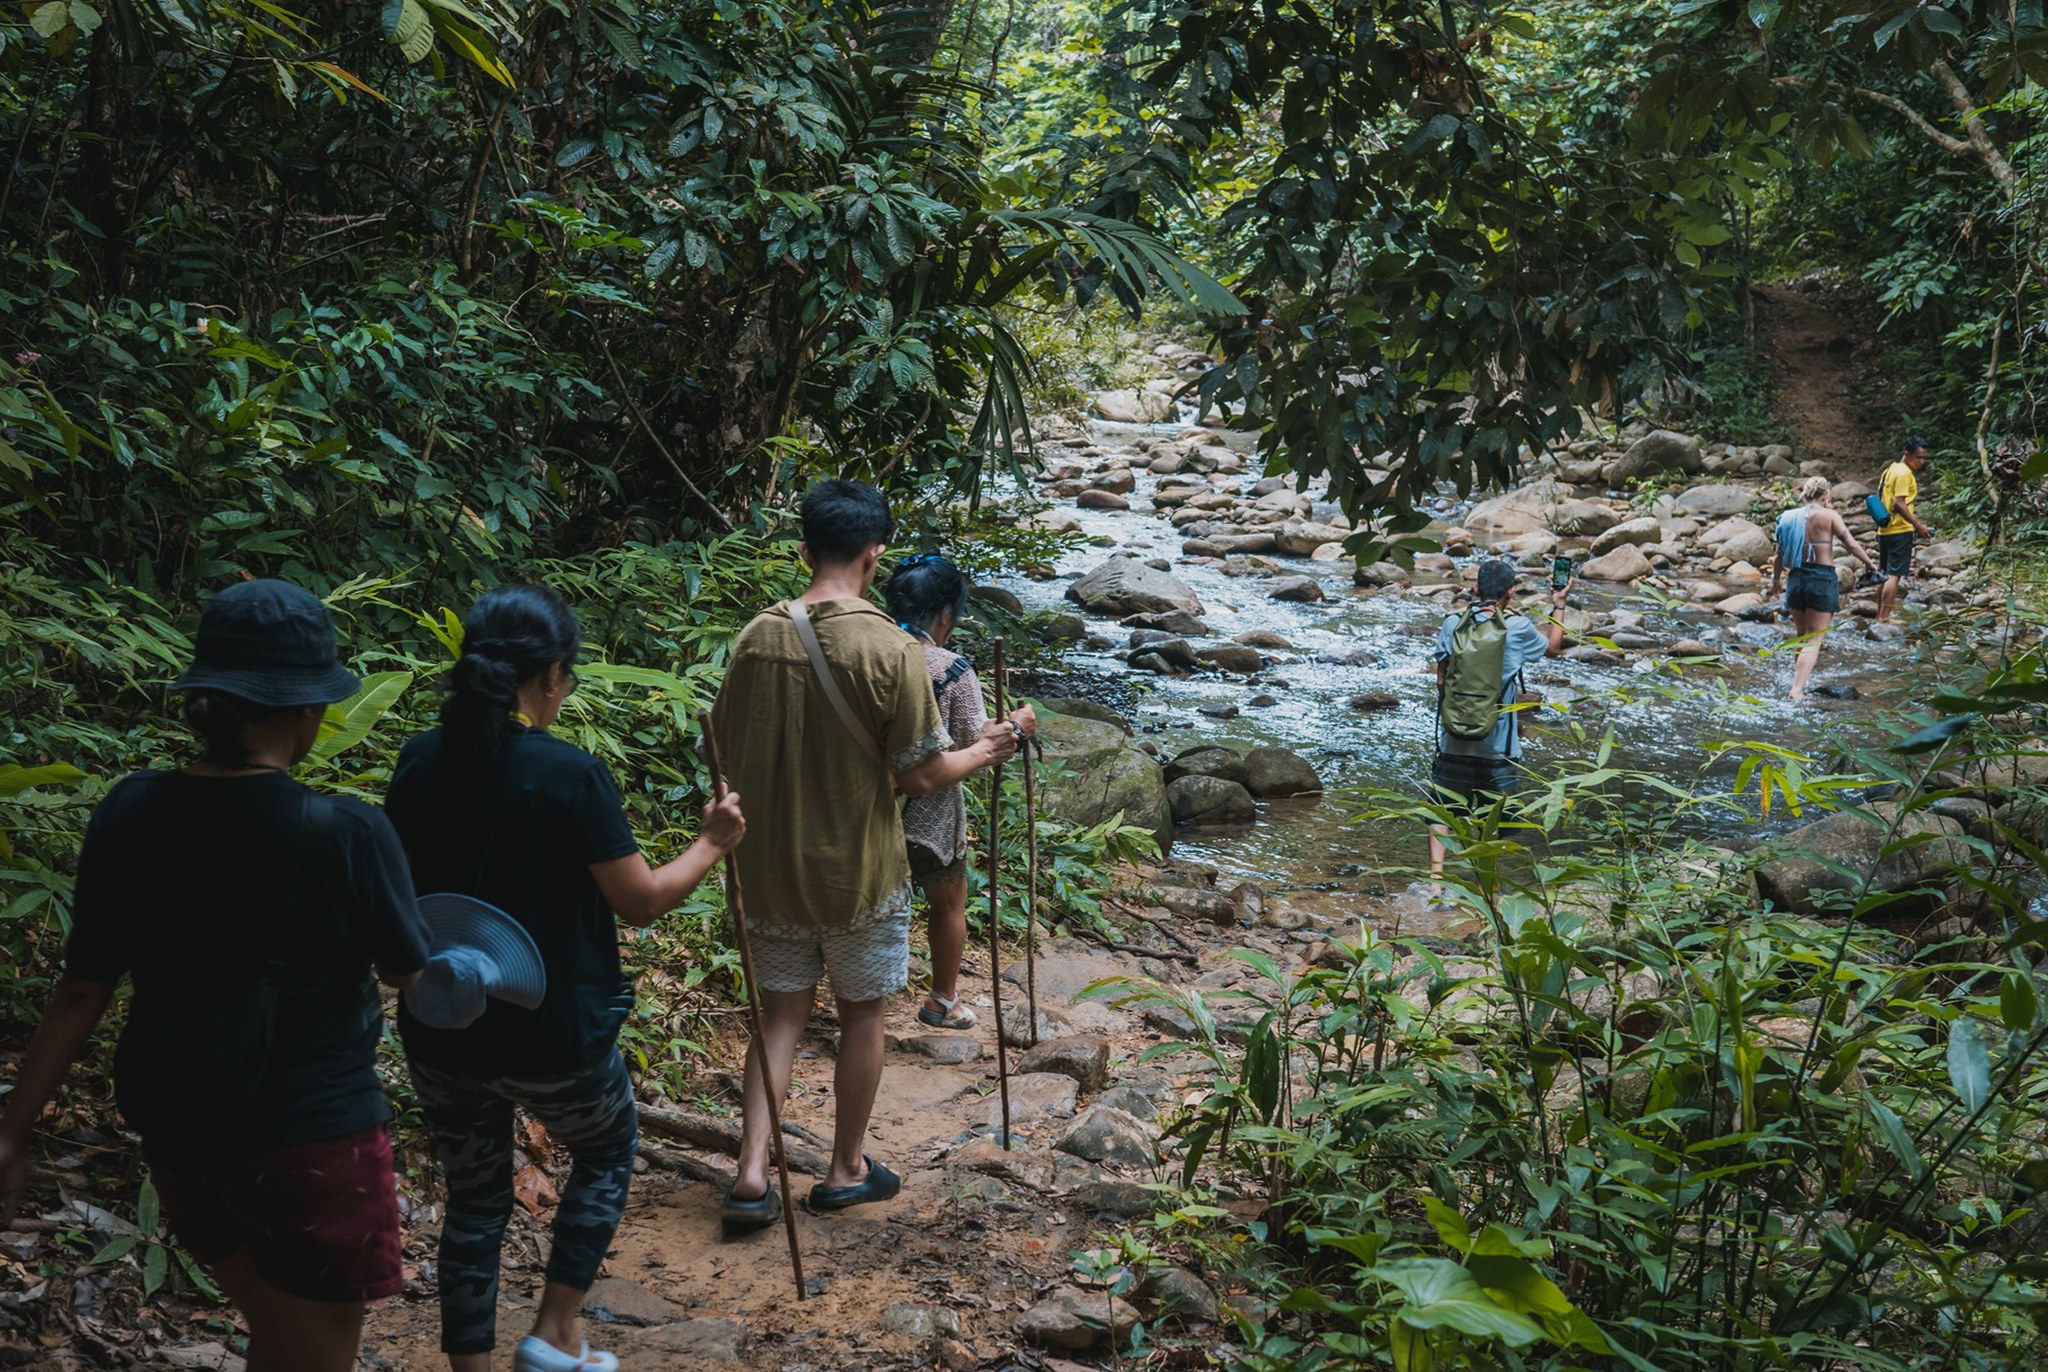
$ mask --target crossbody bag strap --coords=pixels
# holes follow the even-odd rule
[[[787,604],[798,637],[804,648],[817,679],[832,707],[849,733],[871,759],[886,772],[888,768],[880,747],[867,729],[861,723],[840,688],[824,653],[806,607],[800,599],[791,599]]]

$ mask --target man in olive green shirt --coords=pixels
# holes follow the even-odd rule
[[[803,556],[814,577],[804,595],[758,615],[741,634],[713,712],[728,781],[748,802],[749,835],[733,853],[744,890],[763,1009],[762,1044],[747,1059],[740,1163],[722,1215],[728,1233],[756,1229],[780,1219],[780,1197],[769,1183],[770,1127],[761,1056],[778,1099],[786,1095],[796,1048],[814,1007],[816,983],[829,969],[842,1030],[834,1074],[835,1134],[831,1169],[809,1195],[812,1210],[838,1210],[895,1195],[901,1181],[862,1152],[884,1057],[883,1017],[888,997],[908,985],[910,878],[897,796],[938,791],[1015,752],[1018,733],[1009,721],[991,722],[975,745],[949,752],[920,644],[865,599],[894,529],[885,498],[872,486],[842,478],[815,483],[802,501]],[[803,638],[806,623],[826,664],[821,674]]]

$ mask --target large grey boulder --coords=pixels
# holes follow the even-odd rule
[[[1120,1297],[1070,1286],[1058,1289],[1026,1310],[1017,1323],[1018,1334],[1027,1342],[1039,1347],[1084,1352],[1110,1340],[1121,1346],[1138,1319],[1138,1311]]]
[[[1733,533],[1718,545],[1718,554],[1737,563],[1746,562],[1758,567],[1766,566],[1776,554],[1775,540],[1762,529],[1752,529]]]
[[[1705,469],[1700,447],[1696,438],[1669,430],[1655,430],[1638,439],[1606,469],[1605,478],[1609,487],[1618,487],[1645,477],[1669,472],[1698,473]]]
[[[1146,612],[1159,613],[1178,610],[1199,616],[1204,610],[1194,590],[1169,573],[1150,566],[1135,558],[1116,558],[1102,564],[1076,580],[1066,591],[1066,598],[1097,614],[1118,617]]]
[[[1242,785],[1248,785],[1249,775],[1244,757],[1235,750],[1225,746],[1205,744],[1190,748],[1175,756],[1165,769],[1165,777],[1168,785],[1185,776],[1213,776]]]
[[[1097,1104],[1086,1108],[1052,1140],[1051,1148],[1090,1161],[1118,1167],[1143,1168],[1155,1166],[1158,1161],[1156,1137],[1149,1125],[1119,1109]]]
[[[1652,573],[1653,567],[1640,547],[1626,543],[1598,557],[1587,560],[1578,568],[1578,576],[1585,580],[1618,583],[1633,582]]]
[[[1286,797],[1321,793],[1324,789],[1322,780],[1312,765],[1298,754],[1280,747],[1261,747],[1252,750],[1242,758],[1243,783],[1252,795],[1261,798]]]
[[[1093,398],[1092,407],[1097,417],[1114,422],[1127,423],[1160,423],[1171,419],[1176,411],[1170,395],[1152,390],[1119,389],[1100,393]]]
[[[1623,516],[1609,505],[1580,499],[1573,499],[1551,506],[1548,517],[1551,530],[1561,534],[1586,537],[1595,537],[1606,532],[1622,521]]]
[[[1475,504],[1463,519],[1464,527],[1479,535],[1507,536],[1543,530],[1549,526],[1549,500],[1539,497],[1526,488]]]
[[[1173,831],[1172,813],[1160,767],[1117,726],[1049,711],[1040,714],[1039,735],[1045,758],[1063,765],[1040,774],[1039,792],[1046,813],[1063,822],[1084,826],[1099,823],[1121,812],[1126,823],[1152,831],[1163,852],[1171,843]]]
[[[1596,555],[1602,555],[1624,545],[1649,546],[1661,543],[1663,538],[1661,523],[1654,517],[1642,516],[1614,525],[1593,540],[1590,550]]]
[[[1273,535],[1277,549],[1283,555],[1299,557],[1311,556],[1320,546],[1331,543],[1340,543],[1349,536],[1349,531],[1319,522],[1292,519],[1285,522]]]
[[[1899,817],[1897,804],[1883,801],[1862,809],[1845,810],[1787,833],[1772,845],[1775,855],[1760,865],[1756,872],[1760,893],[1781,908],[1805,915],[1841,907],[1861,890],[1899,897],[1887,905],[1887,914],[1931,910],[1945,901],[1956,869],[1968,867],[1972,851],[1962,839],[1963,827],[1956,819],[1921,809]],[[1898,826],[1891,838],[1892,853],[1881,853],[1894,823]]]
[[[1676,512],[1710,518],[1721,518],[1746,514],[1755,498],[1755,492],[1747,486],[1728,483],[1716,483],[1695,486],[1685,491],[1676,498],[1673,507]]]
[[[1240,825],[1252,823],[1256,818],[1256,805],[1249,791],[1238,783],[1219,777],[1190,774],[1168,783],[1166,791],[1174,823],[1186,825]]]

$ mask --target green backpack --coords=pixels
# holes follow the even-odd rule
[[[1502,677],[1506,653],[1507,629],[1503,616],[1497,612],[1482,619],[1468,608],[1453,631],[1450,654],[1439,704],[1439,717],[1447,734],[1466,740],[1486,739],[1499,724],[1501,702],[1506,692]]]

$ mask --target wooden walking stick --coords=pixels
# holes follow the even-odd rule
[[[1002,1125],[1001,1147],[1011,1149],[1011,1116],[1003,1019],[998,878],[1000,851],[1000,809],[1002,762],[991,768],[989,790],[987,889],[993,1002],[997,1031],[997,1053]],[[993,655],[995,715],[998,720],[1005,718],[1003,639],[999,636],[994,640]]]
[[[1036,827],[1034,737],[1025,739],[1022,751],[1027,838],[1027,889],[1025,902],[1026,936],[1025,940],[1027,1001],[1030,1020],[1028,1035],[1030,1047],[1038,1046],[1038,1006],[1036,988],[1035,912],[1039,866]]]
[[[770,1122],[772,1155],[778,1172],[784,1224],[798,1301],[806,1299],[806,1287],[796,1226],[781,1115],[781,1105],[773,1084],[763,1032],[763,1010],[751,949],[750,937],[744,913],[740,878],[731,853],[724,859],[727,896],[747,989],[752,1045],[759,1067]],[[723,799],[728,790],[720,764],[710,712],[699,711],[705,759],[712,777],[715,798]]]

